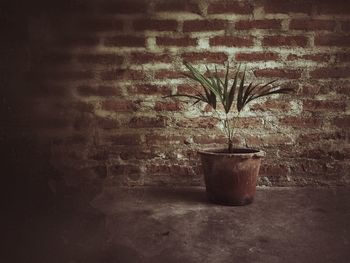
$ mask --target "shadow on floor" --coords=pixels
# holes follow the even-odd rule
[[[192,188],[151,188],[153,189],[147,191],[147,193],[148,197],[172,203],[179,203],[183,202],[189,204],[208,204],[209,202],[206,195],[205,189],[200,187],[194,187]]]

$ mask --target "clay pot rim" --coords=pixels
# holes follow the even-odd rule
[[[250,148],[234,148],[234,150],[238,150],[249,151],[247,152],[230,153],[224,152],[228,150],[227,149],[221,148],[211,148],[207,149],[199,150],[198,153],[204,155],[214,156],[221,157],[225,156],[230,157],[241,157],[246,158],[261,157],[265,157],[266,153],[264,151],[256,149]]]

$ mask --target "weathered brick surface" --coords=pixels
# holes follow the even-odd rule
[[[311,1],[304,1],[300,0],[294,1],[289,1],[269,0],[265,0],[264,3],[264,11],[267,13],[279,13],[283,14],[294,13],[303,13],[310,14],[312,10],[312,6],[310,2]]]
[[[145,47],[145,43],[146,39],[144,37],[140,36],[125,35],[121,35],[119,36],[111,37],[107,37],[104,42],[106,46],[126,47]]]
[[[152,19],[154,20],[148,19],[138,19],[133,22],[133,26],[135,30],[140,31],[146,30],[161,31],[174,31],[177,29],[177,25],[178,25],[176,20],[158,20]]]
[[[3,138],[8,141],[9,148],[26,140],[43,144],[55,174],[63,174],[55,181],[79,186],[108,184],[117,181],[124,185],[163,184],[202,184],[196,150],[201,148],[225,146],[219,120],[201,116],[215,113],[200,103],[193,106],[182,98],[166,99],[161,97],[177,92],[194,94],[202,88],[184,77],[183,61],[191,62],[205,72],[204,64],[221,63],[228,59],[232,67],[247,65],[247,79],[257,78],[259,83],[279,78],[279,83],[296,89],[295,95],[285,97],[277,95],[250,105],[251,111],[244,111],[237,123],[235,143],[239,146],[250,146],[264,149],[268,153],[262,168],[261,184],[275,185],[334,184],[350,184],[350,173],[345,170],[340,172],[335,167],[346,167],[349,157],[350,44],[349,3],[341,0],[329,1],[298,0],[294,1],[265,0],[261,1],[173,0],[117,0],[81,2],[78,9],[73,4],[63,8],[53,8],[34,6],[22,12],[14,5],[11,12],[2,11],[3,32],[1,44],[1,79],[4,100],[2,107],[8,114],[2,118]],[[70,170],[87,171],[85,176],[79,173],[69,178]],[[224,73],[224,68],[218,65],[219,74]]]
[[[295,19],[290,22],[289,27],[290,29],[299,30],[326,30],[330,31],[334,29],[336,25],[336,22],[331,20],[313,20],[299,19]]]
[[[196,46],[198,41],[197,40],[196,38],[184,37],[179,38],[169,37],[157,37],[156,40],[157,45],[162,46],[179,46],[181,47]]]
[[[227,60],[228,57],[226,53],[220,52],[185,52],[187,53],[183,53],[181,56],[185,61],[193,63],[199,62],[220,63],[223,61]]]
[[[208,39],[211,46],[219,46],[236,47],[253,46],[254,41],[253,38],[249,37],[240,37],[219,36]]]
[[[182,0],[171,0],[167,1],[156,1],[155,4],[155,11],[158,12],[186,12],[195,13],[199,12],[199,6],[194,3],[190,1]]]
[[[183,27],[183,31],[186,32],[195,32],[208,31],[225,30],[227,26],[227,21],[225,20],[214,19],[212,20],[192,20],[184,21]]]
[[[281,29],[281,20],[273,19],[266,19],[264,20],[242,20],[235,23],[235,29],[241,30],[260,29]]]
[[[334,34],[323,34],[321,35],[316,35],[315,38],[315,46],[330,46],[349,47],[350,45],[350,40],[348,35],[344,35],[342,34],[338,35]]]
[[[254,10],[252,5],[250,3],[240,2],[217,1],[215,2],[209,3],[208,8],[208,13],[211,14],[251,14]]]
[[[279,47],[284,46],[289,47],[287,46],[294,47],[306,47],[308,42],[308,38],[305,36],[285,36],[277,35],[275,36],[267,36],[263,38],[262,43],[264,46]]]
[[[299,70],[280,69],[277,68],[274,68],[270,69],[259,69],[254,71],[255,76],[258,77],[277,78],[296,79],[301,77],[301,71]]]
[[[129,62],[132,63],[138,64],[153,63],[169,63],[173,60],[171,55],[169,54],[160,53],[142,52],[134,52],[130,54],[129,58]]]
[[[238,61],[267,61],[269,60],[274,61],[278,59],[279,58],[279,54],[274,52],[250,52],[246,53],[244,52],[240,52],[242,53],[238,53],[235,55],[235,59]]]

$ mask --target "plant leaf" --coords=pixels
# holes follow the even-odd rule
[[[218,92],[213,86],[211,81],[198,71],[198,70],[188,63],[185,63],[185,65],[191,72],[196,79],[196,80],[200,82],[204,88],[209,90],[213,92],[216,96],[220,97],[220,93],[219,95]],[[206,67],[210,74],[212,74],[211,73],[208,67],[206,65]]]
[[[259,94],[255,94],[251,97],[248,100],[246,104],[252,101],[261,97],[263,97],[275,94],[286,94],[294,91],[294,89],[290,88],[284,88],[274,89],[279,86],[275,85],[277,86],[271,87],[268,91],[264,91],[264,92]]]
[[[244,105],[243,104],[243,95],[244,87],[245,75],[246,69],[245,67],[241,80],[237,96],[237,109],[239,113],[242,109]]]
[[[244,89],[242,101],[242,110],[246,104],[247,99],[250,93],[250,90],[255,86],[251,86],[253,85],[252,81],[250,84],[249,82],[249,85]]]
[[[233,83],[231,87],[228,95],[227,98],[226,106],[225,111],[227,113],[229,112],[233,103],[234,98],[237,84],[238,80],[238,76],[240,71],[240,65],[239,65],[236,73],[234,79]]]
[[[196,99],[196,100],[198,99],[203,101],[203,99],[201,97],[197,96],[190,95],[186,94],[170,94],[172,95],[163,96],[162,98],[178,97],[186,97],[192,99]]]

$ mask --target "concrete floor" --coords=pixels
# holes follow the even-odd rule
[[[29,217],[19,225],[14,219],[8,233],[20,233],[19,237],[12,235],[8,242],[3,262],[70,263],[93,263],[172,262],[211,262],[257,262],[262,263],[287,262],[315,262],[320,263],[324,262],[341,263],[350,262],[350,188],[262,188],[258,189],[255,202],[249,206],[239,207],[223,206],[207,203],[203,188],[190,188],[178,189],[156,188],[122,189],[111,188],[104,191],[92,204],[94,208],[89,211],[71,212],[53,212]]]

